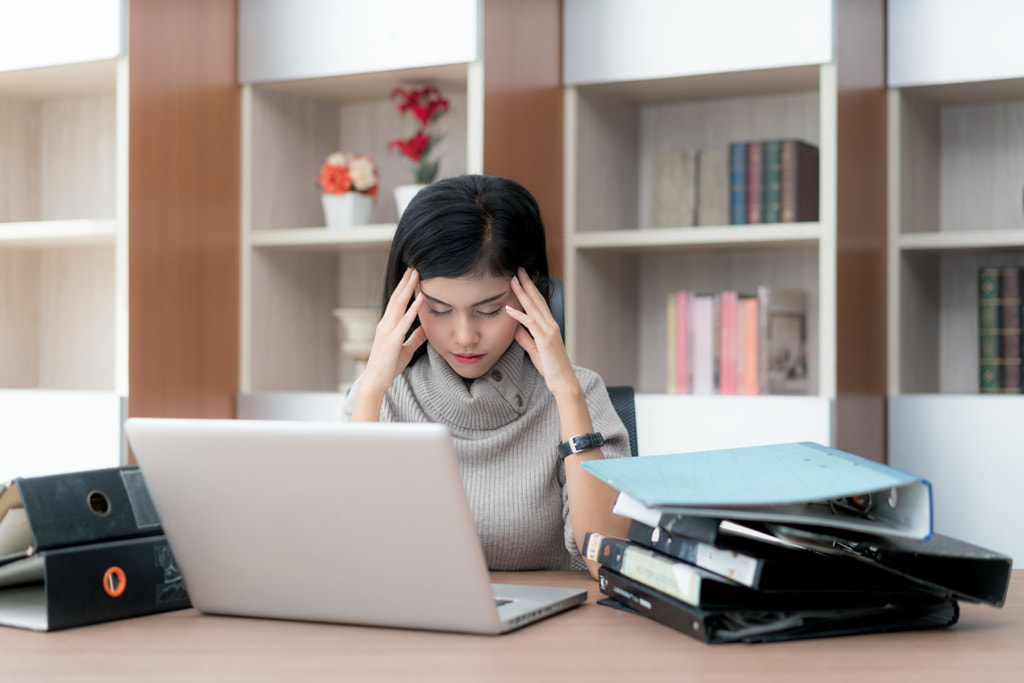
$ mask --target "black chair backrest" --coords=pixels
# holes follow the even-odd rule
[[[613,406],[626,428],[629,436],[631,456],[636,457],[638,453],[636,424],[634,388],[626,385],[621,386],[608,386],[607,390]],[[565,337],[564,298],[564,286],[560,277],[551,277],[551,295],[549,305],[552,314],[559,326],[564,341]]]
[[[619,386],[608,386],[607,390],[613,406],[626,428],[629,437],[631,457],[636,457],[638,453],[634,389],[626,385]]]

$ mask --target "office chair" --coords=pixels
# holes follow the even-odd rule
[[[635,406],[635,393],[633,387],[626,385],[608,386],[607,390],[613,406],[626,428],[629,438],[631,456],[636,457],[638,453]],[[565,337],[564,285],[560,277],[550,277],[551,285],[550,308],[553,316],[558,324],[564,341]]]

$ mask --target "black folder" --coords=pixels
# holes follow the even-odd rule
[[[721,575],[749,587],[767,591],[818,591],[890,589],[909,590],[910,582],[882,569],[866,566],[852,558],[828,554],[781,541],[766,533],[755,523],[723,525],[712,544],[660,527],[652,527],[632,519],[627,537],[640,545]]]
[[[755,643],[804,639],[856,634],[945,627],[956,623],[959,617],[959,606],[956,600],[922,594],[879,604],[825,609],[792,609],[764,610],[744,608],[718,609],[702,609],[672,598],[626,577],[603,565],[599,570],[599,589],[609,598],[600,600],[598,604],[645,616],[698,640],[710,644],[737,642]]]
[[[15,479],[0,492],[0,564],[46,550],[111,540],[161,534],[162,529],[158,515],[138,466],[118,467]]]
[[[772,525],[768,525],[769,529],[782,539],[845,559],[854,559],[867,569],[880,569],[909,580],[930,591],[969,602],[984,603],[1000,608],[1005,603],[1013,562],[1011,557],[949,536],[935,533],[927,540],[922,541],[910,539],[861,535],[845,533],[841,535],[826,534],[817,529]]]
[[[853,582],[847,585],[841,583],[828,589],[795,587],[787,590],[759,590],[744,585],[625,539],[587,532],[584,543],[585,557],[622,575],[661,593],[700,608],[715,610],[787,610],[830,609],[883,606],[895,601],[918,602],[935,598],[928,591],[896,575],[886,584]]]
[[[46,550],[0,566],[0,624],[40,631],[48,631],[184,608],[190,605],[185,587],[165,536],[163,534]]]

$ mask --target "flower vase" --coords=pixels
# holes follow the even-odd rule
[[[394,188],[394,194],[396,206],[397,217],[399,221],[406,208],[412,199],[422,188],[427,185],[421,183],[419,184],[407,184],[399,185]]]
[[[351,191],[341,194],[325,193],[320,196],[327,228],[342,228],[369,225],[372,206],[372,198],[367,194]]]

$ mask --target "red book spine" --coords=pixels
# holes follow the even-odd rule
[[[758,224],[763,222],[763,184],[762,180],[763,158],[763,146],[761,141],[753,141],[748,143],[747,154],[747,224]]]

